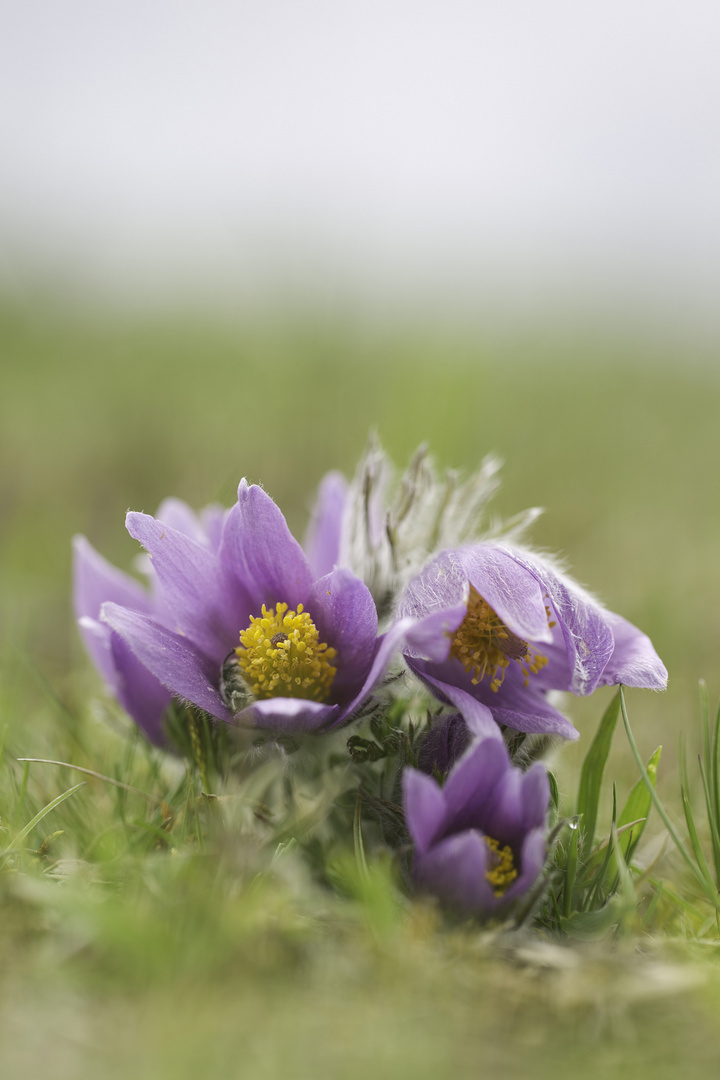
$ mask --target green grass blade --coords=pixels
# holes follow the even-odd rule
[[[720,899],[711,878],[705,876],[700,869],[687,849],[665,809],[648,774],[634,738],[628,716],[622,687],[620,687],[619,694],[623,720],[629,744],[639,770],[649,792],[653,803],[670,836],[678,851],[710,902],[717,907],[720,903]]]
[[[31,832],[39,822],[43,820],[50,812],[80,789],[87,785],[84,781],[69,789],[57,797],[48,804],[26,824],[12,840],[5,852],[1,853],[5,856],[18,847],[22,842]]]
[[[702,757],[699,757],[699,765],[706,805],[708,819],[711,835],[716,884],[720,886],[720,833],[717,820],[714,814],[714,803],[706,767]]]
[[[583,847],[585,851],[590,851],[594,839],[603,775],[620,709],[620,691],[612,700],[605,712],[583,763],[578,793],[577,813],[582,815]]]
[[[362,807],[360,795],[358,794],[356,801],[353,823],[353,836],[355,856],[356,862],[361,879],[367,880],[369,875],[364,846],[362,831]]]
[[[619,847],[624,859],[629,862],[643,833],[652,805],[652,801],[644,781],[641,777],[632,789],[625,804],[618,820],[618,830]],[[658,767],[662,749],[660,745],[647,762],[646,770],[654,789],[656,784]],[[621,835],[622,828],[632,822],[639,822],[637,826]]]

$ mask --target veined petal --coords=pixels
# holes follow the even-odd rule
[[[152,557],[154,569],[167,603],[172,629],[192,640],[201,651],[220,662],[231,647],[237,643],[239,631],[249,622],[248,603],[234,579],[223,568],[217,556],[206,547],[168,525],[145,514],[132,512],[127,515],[126,526],[131,535],[141,543]]]
[[[406,824],[418,854],[422,855],[442,832],[447,812],[443,793],[434,779],[412,768],[405,768],[402,779],[403,800]]]
[[[174,633],[145,616],[108,602],[103,606],[101,617],[127,644],[142,665],[175,695],[188,701],[221,720],[231,722],[232,716],[221,700],[216,685],[218,671],[215,663],[204,654],[188,639]]]
[[[347,501],[348,485],[344,476],[339,471],[332,471],[325,475],[320,484],[317,498],[307,530],[304,547],[312,570],[319,578],[329,573],[339,564],[343,516]]]
[[[351,717],[369,695],[382,676],[393,654],[400,646],[408,630],[412,625],[412,619],[402,619],[392,625],[388,631],[377,640],[374,655],[370,669],[362,685],[349,703],[342,708],[336,723],[340,724]]]
[[[550,641],[552,637],[540,583],[510,551],[491,544],[482,544],[458,550],[458,557],[470,583],[510,629],[524,640],[536,642]]]
[[[273,501],[262,489],[243,480],[238,488],[238,501],[226,517],[220,549],[220,558],[225,567],[232,573],[250,600],[250,613],[259,614],[263,603],[270,607],[284,601],[294,611],[299,603],[307,604],[313,578],[306,556],[290,532],[283,515]]]
[[[376,608],[369,590],[363,582],[346,569],[336,569],[313,584],[308,600],[308,609],[319,632],[320,640],[328,643],[337,650],[337,656],[333,662],[337,669],[332,689],[333,699],[339,702],[347,701],[363,682],[371,666],[377,641],[378,621]]]
[[[600,680],[600,685],[613,685],[622,683],[626,686],[659,690],[665,690],[667,686],[668,673],[656,652],[649,638],[637,628],[619,615],[608,613],[614,642],[614,649]]]
[[[514,548],[511,557],[535,577],[549,601],[555,617],[561,629],[568,657],[571,676],[569,690],[580,695],[590,694],[599,684],[604,670],[613,651],[614,643],[607,612],[577,584],[559,574],[553,567],[538,557]]]

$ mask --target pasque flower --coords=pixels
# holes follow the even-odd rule
[[[150,578],[150,591],[142,587],[138,581],[108,563],[83,536],[75,536],[73,544],[74,609],[83,641],[106,685],[138,725],[153,742],[163,743],[163,718],[173,695],[137,658],[123,638],[100,618],[103,603],[111,602],[129,610],[163,621],[166,610],[151,563],[146,559],[141,566]],[[225,512],[220,507],[210,506],[197,515],[182,501],[172,498],[162,501],[157,516],[171,528],[191,538],[195,543],[214,551],[218,550]]]
[[[349,718],[375,686],[408,623],[394,625],[388,633],[378,638],[377,611],[367,586],[346,569],[335,569],[317,578],[275,503],[261,488],[241,481],[237,503],[205,532],[140,513],[128,513],[126,525],[131,535],[141,543],[151,558],[151,593],[147,594],[135,583],[107,566],[104,576],[93,563],[86,542],[79,541],[80,560],[76,580],[76,607],[87,642],[90,626],[109,643],[102,657],[91,646],[91,654],[124,704],[142,695],[135,682],[138,672],[156,691],[153,732],[161,722],[160,705],[178,696],[218,718],[278,731],[308,731],[335,726]],[[120,685],[133,688],[123,698],[117,690]],[[124,585],[102,594],[108,583]],[[150,726],[129,709],[147,731]],[[109,649],[113,667],[103,659]]]
[[[408,767],[403,774],[404,818],[414,845],[413,875],[417,885],[462,912],[488,915],[511,904],[525,894],[539,876],[546,858],[546,817],[551,792],[545,767],[538,761],[525,772],[513,766],[500,733],[481,736],[485,726],[482,715],[472,711],[478,705],[469,698],[462,714],[469,729],[479,735],[450,771],[442,788],[433,777]]]
[[[605,609],[547,558],[508,544],[485,542],[444,552],[428,563],[406,587],[398,604],[398,616],[413,620],[404,649],[408,664],[442,700],[452,700],[452,690],[457,687],[471,695],[497,723],[523,732],[553,734],[576,739],[578,732],[549,701],[548,692],[558,690],[585,696],[601,685],[616,684],[660,690],[666,688],[667,674],[648,637],[622,617]]]

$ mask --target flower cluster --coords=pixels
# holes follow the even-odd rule
[[[522,545],[522,536],[539,511],[529,511],[501,527],[486,522],[485,508],[497,485],[497,463],[490,458],[465,482],[452,472],[439,477],[422,447],[395,486],[385,454],[372,441],[351,484],[332,472],[322,481],[304,547],[293,537],[279,508],[260,487],[241,481],[233,508],[209,507],[197,516],[179,499],[163,501],[156,516],[129,512],[125,526],[146,552],[141,564],[147,585],[109,565],[82,536],[75,539],[75,611],[85,645],[108,688],[151,741],[165,744],[169,710],[179,701],[216,723],[240,729],[262,729],[275,739],[334,731],[369,713],[388,712],[387,669],[391,663],[424,686],[441,711],[404,760],[414,763],[398,769],[397,786],[402,789],[404,826],[414,849],[413,881],[458,910],[485,915],[504,910],[528,891],[544,867],[549,786],[545,766],[538,762],[525,770],[511,759],[508,747],[531,736],[577,738],[578,732],[556,706],[555,690],[585,695],[608,683],[663,690],[668,676],[648,637],[621,617],[605,609],[552,561]],[[399,746],[399,728],[387,745]]]

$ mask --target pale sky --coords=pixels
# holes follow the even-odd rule
[[[19,288],[33,267],[85,282],[88,289],[152,297],[190,290],[209,297],[299,290],[328,295],[362,293],[382,299],[446,299],[469,305],[553,295],[561,303],[606,293],[622,302],[672,306],[713,319],[720,276],[720,6],[713,0],[474,0],[347,0],[191,0],[3,0],[0,4],[0,281]]]

